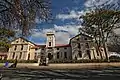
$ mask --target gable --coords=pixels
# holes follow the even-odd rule
[[[84,34],[81,33],[77,35],[70,39],[70,43],[72,41],[80,41],[81,40],[82,41],[87,40],[91,40],[93,38],[91,36]]]
[[[10,43],[13,44],[26,44],[35,45],[35,44],[31,42],[24,38],[20,37],[18,38],[17,38]]]

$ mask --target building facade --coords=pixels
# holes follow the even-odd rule
[[[55,37],[56,36],[52,33],[50,32],[46,34],[47,38],[45,51],[47,56],[49,59],[50,60],[59,60],[57,61],[66,60],[71,60],[72,56],[71,58],[71,46],[68,44],[65,45],[61,44],[56,44]]]
[[[24,38],[20,37],[21,38],[18,38],[12,41],[11,44],[12,46],[9,48],[8,55],[7,59],[9,60],[12,59],[25,60],[34,60],[34,57],[32,57],[36,55],[32,53],[36,52],[35,51],[35,49],[31,48],[35,46],[35,44],[29,41]]]
[[[86,34],[83,34],[81,33],[79,34],[74,37],[70,39],[70,42],[72,50],[72,57],[73,61],[75,58],[75,60],[86,59],[102,59],[100,58],[104,59],[106,58],[105,55],[104,50],[103,52],[103,48],[101,48],[101,54],[97,52],[94,42],[92,37]]]
[[[7,58],[7,56],[8,52],[0,52],[0,60],[6,60]]]
[[[57,61],[66,60],[71,60],[72,56],[71,58],[71,46],[68,44],[64,45],[60,44],[56,44],[55,37],[55,35],[51,32],[50,32],[46,34],[47,38],[46,45],[37,45],[21,37],[16,39],[11,42],[12,46],[13,47],[9,48],[8,56],[7,59],[9,60],[13,59],[24,60],[37,60],[42,61],[46,59],[47,58],[48,58],[50,62],[51,61],[59,60]]]
[[[12,47],[9,48],[8,56],[7,59],[9,60],[13,59],[24,60],[38,60],[38,62],[43,62],[47,57],[49,60],[50,61],[59,61],[72,60],[89,59],[101,59],[101,55],[100,54],[96,52],[96,50],[93,40],[93,38],[87,35],[83,34],[79,34],[72,38],[70,40],[69,44],[56,44],[56,41],[54,33],[50,32],[49,32],[46,34],[47,40],[45,45],[38,45],[33,43],[29,41],[24,38],[21,37],[16,39],[11,42],[12,46]],[[102,57],[105,58],[105,54],[103,52],[105,51],[102,51]]]

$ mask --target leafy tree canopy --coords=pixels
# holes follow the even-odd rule
[[[13,37],[14,39],[15,33],[15,32],[9,29],[4,28],[0,28],[0,51],[7,51],[11,45],[10,46],[10,41]]]

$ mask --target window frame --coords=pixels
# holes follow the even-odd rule
[[[51,42],[49,42],[49,46],[51,46]]]

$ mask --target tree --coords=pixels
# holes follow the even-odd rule
[[[109,51],[114,52],[115,52],[119,53],[120,51],[120,35],[115,33],[114,30],[110,35],[109,39],[108,46]]]
[[[45,21],[49,19],[50,17],[50,0],[0,0],[0,26],[6,27],[12,29],[10,28],[16,29],[20,29],[22,32],[23,37],[24,35],[28,35],[30,29],[33,28],[34,24],[35,26],[35,20],[37,19],[41,21]]]
[[[15,33],[15,32],[11,30],[4,28],[0,28],[0,51],[8,51],[8,50],[11,45],[10,46],[10,41],[13,37],[14,39]]]
[[[96,47],[96,49],[98,52],[99,53],[100,53],[102,59],[102,53],[101,55],[100,47],[102,46],[104,49],[107,61],[109,59],[108,56],[106,48],[106,43],[108,40],[108,38],[112,30],[119,27],[117,24],[119,23],[120,19],[120,11],[109,10],[105,9],[94,9],[96,10],[89,12],[91,13],[86,13],[86,15],[81,17],[83,20],[83,24],[81,24],[85,27],[81,28],[80,27],[80,31],[82,31],[92,36],[94,39]]]

